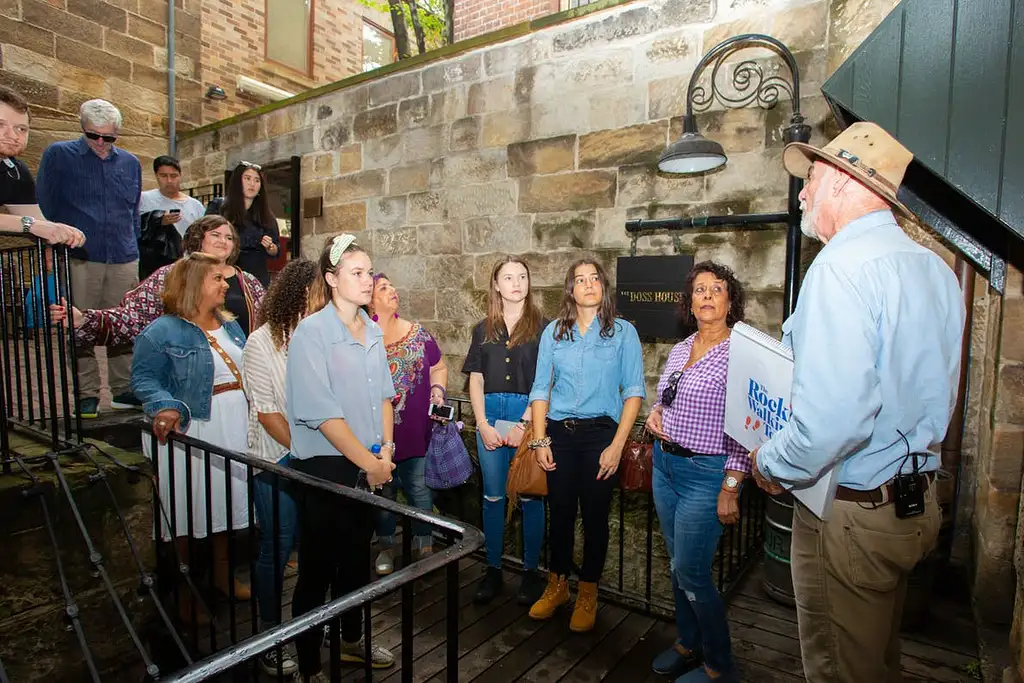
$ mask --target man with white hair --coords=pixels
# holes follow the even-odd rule
[[[939,256],[910,239],[896,222],[893,210],[913,216],[897,195],[912,154],[878,125],[866,122],[854,124],[821,149],[795,142],[784,150],[784,164],[791,174],[809,179],[800,196],[804,209],[803,232],[826,243],[809,268],[796,310],[783,326],[784,339],[793,349],[795,362],[789,423],[751,454],[754,478],[763,489],[777,493],[777,483],[807,485],[833,469],[839,476],[834,504],[822,520],[798,501],[793,511],[791,563],[804,671],[808,683],[890,683],[901,680],[899,631],[909,573],[934,547],[941,521],[934,474],[940,465],[939,451],[956,401],[965,307],[955,276]]]
[[[71,280],[74,305],[81,309],[101,309],[119,305],[125,293],[138,284],[138,241],[140,229],[141,164],[134,155],[115,146],[122,120],[117,108],[106,100],[94,99],[81,104],[80,119],[83,135],[77,140],[52,143],[43,153],[37,179],[37,195],[40,207],[48,219],[77,226],[87,238],[85,246],[71,251]],[[131,408],[139,405],[130,389],[131,349],[107,348],[109,382],[115,408]],[[93,348],[78,348],[79,387],[80,393],[78,410],[82,417],[97,417],[99,404],[99,374]]]

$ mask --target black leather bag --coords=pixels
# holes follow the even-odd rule
[[[162,220],[166,212],[159,209],[143,214],[141,218],[141,236],[139,240],[139,279],[143,280],[159,268],[172,263],[182,257],[182,242],[181,237],[174,225],[163,225]]]

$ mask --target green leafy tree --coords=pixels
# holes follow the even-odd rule
[[[453,8],[453,0],[359,0],[360,4],[371,9],[389,14],[391,18],[398,59],[403,59],[413,55],[410,43],[410,34],[414,39],[418,55],[451,43],[453,36],[453,25],[451,20]]]

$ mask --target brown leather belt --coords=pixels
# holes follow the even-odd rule
[[[891,480],[876,488],[869,490],[861,490],[853,489],[838,485],[836,492],[836,499],[856,503],[868,503],[878,505],[886,505],[894,500],[893,482]],[[924,491],[927,491],[935,476],[935,472],[926,472],[924,476]]]
[[[213,386],[213,395],[215,396],[221,393],[238,390],[242,390],[242,384],[237,381],[233,382],[215,385]]]

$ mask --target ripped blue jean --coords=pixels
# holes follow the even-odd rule
[[[705,663],[714,671],[732,676],[736,673],[724,603],[714,582],[712,565],[723,529],[717,515],[717,499],[724,475],[725,455],[696,456],[688,458],[665,453],[656,441],[653,453],[653,496],[661,528],[671,560],[678,642],[686,649],[703,652]]]

